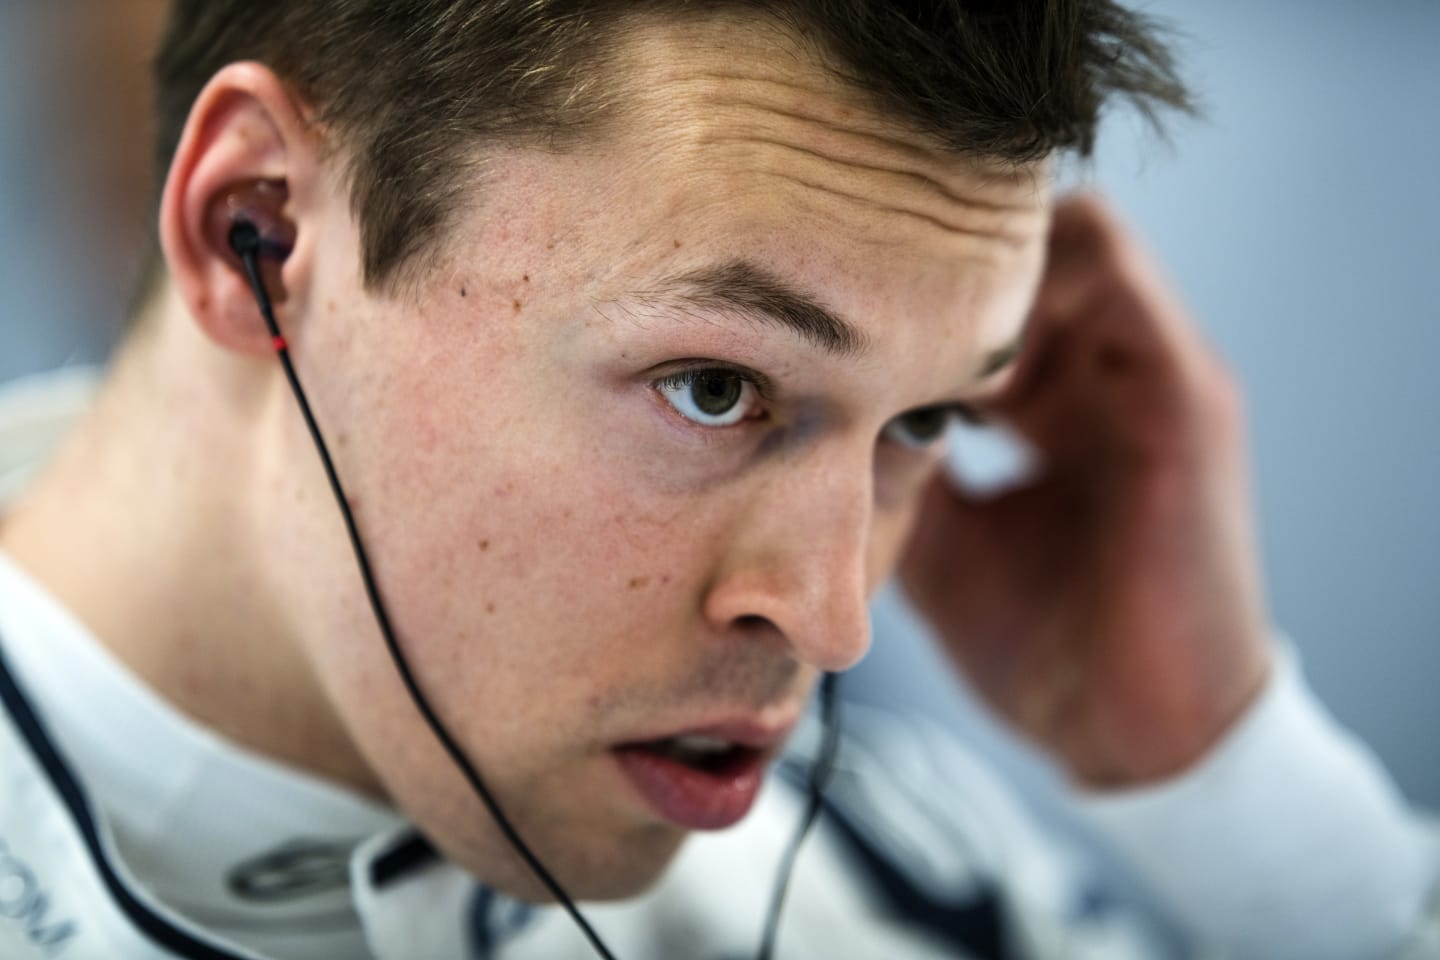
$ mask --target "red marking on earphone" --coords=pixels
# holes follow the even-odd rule
[[[289,347],[284,337],[279,335],[272,337],[272,346],[277,353],[285,350]]]

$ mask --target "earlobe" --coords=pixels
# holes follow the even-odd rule
[[[300,312],[310,261],[304,220],[314,210],[316,151],[311,130],[280,80],[268,69],[256,64],[232,64],[216,74],[197,99],[171,165],[160,207],[160,238],[170,276],[193,321],[212,342],[229,351],[257,357],[270,354],[270,338],[261,319],[243,267],[230,242],[230,230],[238,218],[255,225],[261,240],[259,261],[264,282],[282,326]]]

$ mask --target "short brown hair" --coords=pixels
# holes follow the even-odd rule
[[[1024,163],[1065,149],[1089,155],[1104,102],[1118,94],[1151,115],[1160,105],[1188,109],[1187,95],[1155,23],[1108,0],[302,0],[175,0],[156,63],[159,169],[168,169],[191,106],[206,82],[225,64],[245,59],[263,62],[294,88],[346,151],[367,287],[382,287],[439,241],[448,211],[463,189],[461,158],[478,143],[534,140],[557,145],[572,142],[593,123],[607,87],[606,60],[636,18],[739,10],[770,18],[813,45],[832,70],[871,96],[876,106],[960,154]]]

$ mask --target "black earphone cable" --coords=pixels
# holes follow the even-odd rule
[[[809,776],[809,796],[806,810],[799,827],[786,850],[778,873],[767,915],[757,960],[771,960],[777,939],[780,919],[795,864],[804,841],[820,812],[823,802],[823,791],[831,776],[839,745],[840,705],[838,694],[839,674],[826,672],[821,682],[820,697],[824,736]]]
[[[306,424],[319,453],[329,484],[340,506],[366,594],[392,659],[411,698],[436,737],[477,793],[502,832],[541,882],[569,913],[599,955],[607,960],[616,959],[566,893],[519,835],[494,798],[478,772],[441,723],[421,691],[397,640],[361,540],[358,528],[333,461],[289,355],[288,346],[280,330],[259,269],[258,257],[261,241],[258,229],[246,221],[237,220],[231,231],[230,242],[242,261],[276,351]]]
[[[490,792],[479,773],[434,712],[420,688],[394,632],[347,497],[317,421],[314,416],[289,353],[288,344],[279,328],[258,264],[263,243],[258,227],[241,217],[233,223],[227,240],[241,261],[276,352],[320,458],[331,489],[340,509],[368,600],[398,674],[426,724],[470,784],[509,843],[583,933],[596,953],[604,960],[617,960],[566,892],[521,837]],[[820,809],[823,790],[830,773],[838,743],[838,675],[826,673],[821,686],[822,714],[825,730],[822,747],[810,774],[810,800],[804,819],[786,851],[769,907],[759,960],[770,960],[781,913],[797,854]]]

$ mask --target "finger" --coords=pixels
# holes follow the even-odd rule
[[[1103,200],[1090,194],[1065,198],[1057,204],[1049,243],[1046,275],[1035,301],[1035,319],[1043,325],[1075,326],[1083,332],[1111,338],[1154,364],[1167,364],[1182,372],[1205,369],[1219,359],[1192,322],[1164,274],[1133,233]]]
[[[1191,324],[1156,268],[1111,213],[1094,198],[1074,198],[1057,206],[1046,270],[1032,312],[1026,348],[1010,385],[989,409],[1008,421],[1054,462],[1093,460],[1097,453],[1120,451],[1142,454],[1162,450],[1169,440],[1183,440],[1195,416],[1234,389],[1228,372]]]

